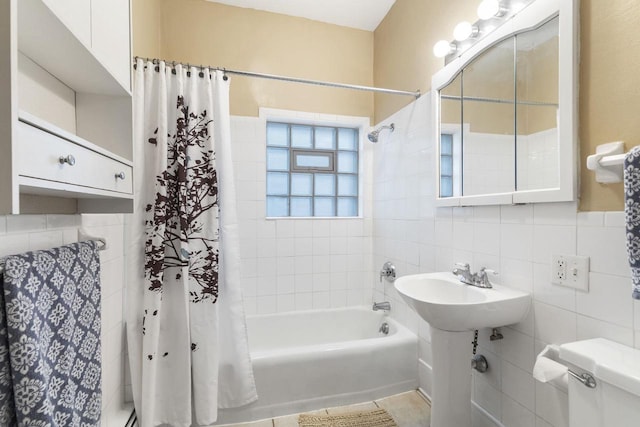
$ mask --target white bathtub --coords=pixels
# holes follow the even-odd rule
[[[374,312],[370,308],[352,307],[341,309],[314,310],[247,317],[249,343],[257,389],[259,397],[258,401],[241,408],[220,410],[218,424],[249,421],[335,406],[366,401],[417,388],[417,337],[409,330],[380,312]],[[382,322],[387,322],[390,328],[388,336],[378,332]]]

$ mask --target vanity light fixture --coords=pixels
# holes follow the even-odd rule
[[[477,25],[473,25],[467,21],[461,21],[454,29],[453,34],[455,40],[461,42],[473,37],[476,37],[479,33],[479,29]]]
[[[483,0],[478,5],[477,12],[479,19],[473,23],[466,21],[460,22],[454,29],[453,35],[455,40],[449,43],[445,40],[441,40],[434,45],[433,52],[436,57],[445,57],[445,64],[449,62],[461,54],[500,26],[506,21],[512,18],[535,0]]]
[[[446,56],[452,53],[456,50],[456,45],[446,40],[440,40],[434,45],[433,49],[433,53],[436,57],[441,58]]]
[[[483,0],[479,5],[477,9],[477,13],[478,17],[482,20],[487,20],[496,17],[502,17],[507,13],[508,9],[502,6],[499,0]]]

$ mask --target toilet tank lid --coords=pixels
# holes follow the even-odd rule
[[[560,346],[560,358],[565,361],[591,373],[597,379],[609,383],[640,397],[640,351],[618,343],[602,338],[597,338],[564,344]]]

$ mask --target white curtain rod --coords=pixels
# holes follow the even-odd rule
[[[231,69],[191,64],[171,61],[165,61],[160,59],[140,57],[136,56],[133,60],[141,59],[145,61],[150,61],[155,64],[159,64],[162,61],[173,66],[179,64],[184,66],[200,68],[201,70],[205,69],[223,71],[224,73],[245,76],[298,83],[332,87],[374,92],[395,95],[412,96],[418,99],[422,94],[418,91],[407,91],[358,85],[322,81],[306,79],[284,76]]]

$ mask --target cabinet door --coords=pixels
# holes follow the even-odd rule
[[[75,36],[84,44],[88,47],[91,45],[91,2],[88,0],[41,0]]]
[[[130,89],[130,63],[131,59],[130,44],[130,0],[91,0],[92,48],[95,55],[126,89]]]

